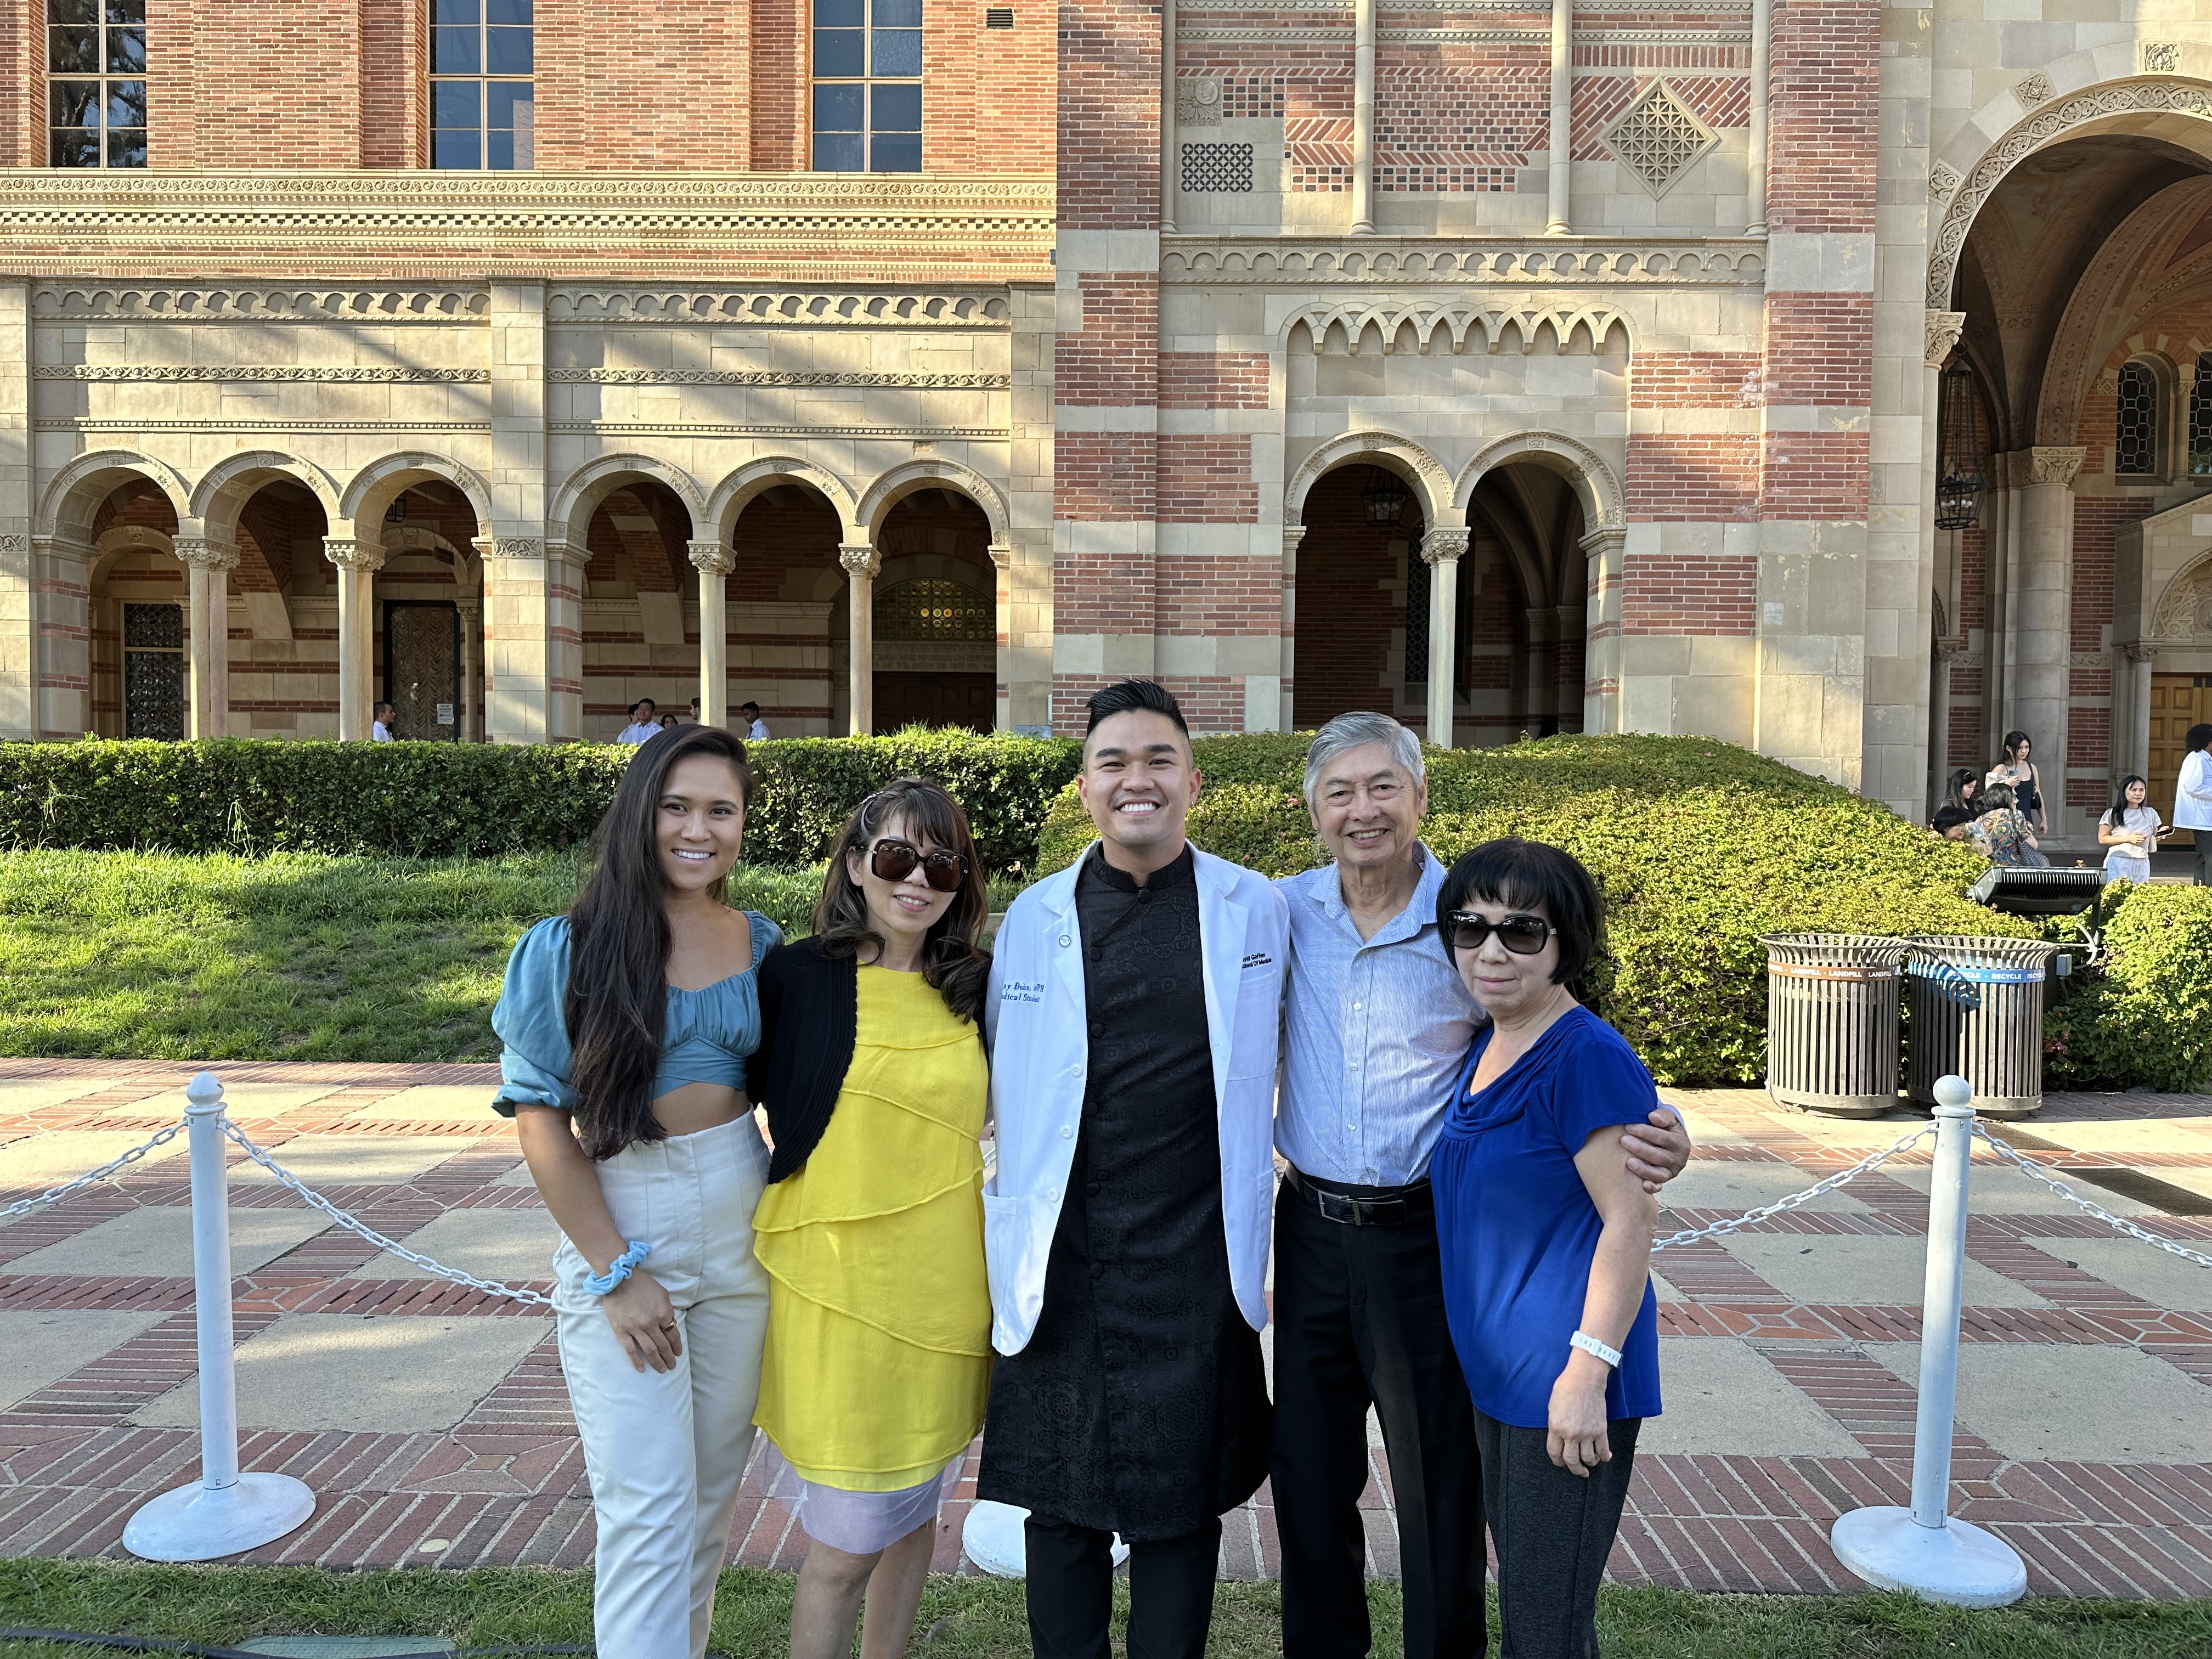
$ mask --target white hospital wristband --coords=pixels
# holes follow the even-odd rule
[[[1571,1337],[1571,1346],[1594,1355],[1609,1366],[1617,1370],[1622,1363],[1623,1357],[1620,1351],[1607,1345],[1577,1329]]]

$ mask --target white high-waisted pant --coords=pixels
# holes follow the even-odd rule
[[[751,1115],[710,1130],[633,1146],[597,1165],[603,1194],[622,1236],[651,1245],[644,1267],[671,1296],[684,1349],[671,1371],[635,1370],[594,1297],[580,1288],[592,1269],[564,1237],[555,1255],[558,1344],[592,1489],[597,1524],[595,1629],[601,1659],[700,1659],[707,1647],[716,1579],[726,1559],[732,1514],[750,1449],[769,1304],[769,1278],[753,1253],[752,1218],[763,1189],[769,1155]]]

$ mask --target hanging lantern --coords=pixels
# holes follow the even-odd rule
[[[1978,497],[1985,487],[1983,469],[1987,447],[1982,428],[1980,406],[1971,369],[1961,359],[1941,374],[1939,386],[1937,478],[1935,524],[1939,530],[1972,529],[1978,523]]]
[[[1362,495],[1367,524],[1377,526],[1395,525],[1400,520],[1406,497],[1405,489],[1395,475],[1380,467],[1370,468],[1370,480]]]
[[[386,510],[384,521],[394,526],[404,523],[407,514],[406,498],[404,493],[393,500]]]

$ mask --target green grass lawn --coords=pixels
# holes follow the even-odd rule
[[[0,1054],[97,1057],[387,1061],[491,1060],[498,1054],[488,1022],[508,949],[528,923],[566,908],[574,895],[577,863],[568,854],[441,861],[278,854],[262,857],[37,850],[0,853]],[[741,869],[732,897],[792,927],[812,908],[819,872]]]
[[[259,1636],[294,1633],[443,1635],[470,1647],[587,1643],[592,1639],[589,1574],[524,1569],[342,1574],[305,1569],[192,1567],[22,1559],[0,1561],[0,1625],[159,1637],[224,1645]],[[1600,1633],[1607,1659],[2200,1659],[2212,1650],[2212,1604],[2031,1601],[1996,1612],[1964,1613],[1881,1595],[1846,1598],[1705,1596],[1648,1589],[1607,1589],[1601,1603]],[[938,1578],[929,1584],[915,1647],[936,1659],[1016,1659],[1029,1652],[1020,1587],[1003,1581]],[[780,1659],[787,1651],[792,1577],[747,1569],[725,1573],[708,1650],[730,1659]],[[1223,1584],[1209,1644],[1214,1659],[1257,1659],[1280,1652],[1279,1599],[1273,1583]],[[1398,1587],[1370,1584],[1376,1659],[1400,1659]],[[99,1650],[34,1642],[0,1642],[0,1659],[88,1659]]]

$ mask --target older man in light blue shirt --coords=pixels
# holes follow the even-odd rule
[[[1358,1502],[1367,1480],[1366,1416],[1371,1404],[1382,1425],[1401,1540],[1405,1659],[1473,1659],[1485,1651],[1484,1539],[1480,1466],[1470,1401],[1448,1329],[1427,1164],[1454,1079],[1482,1015],[1439,939],[1436,909],[1445,870],[1418,837],[1428,797],[1419,744],[1409,730],[1381,714],[1353,713],[1328,722],[1310,748],[1304,788],[1316,828],[1335,862],[1279,883],[1288,899],[1291,942],[1276,1147],[1290,1166],[1278,1194],[1275,1268],[1275,1426],[1270,1476],[1281,1550],[1285,1659],[1359,1659],[1370,1647]],[[1689,1143],[1668,1114],[1626,1132],[1646,1182],[1662,1182],[1684,1166]]]

